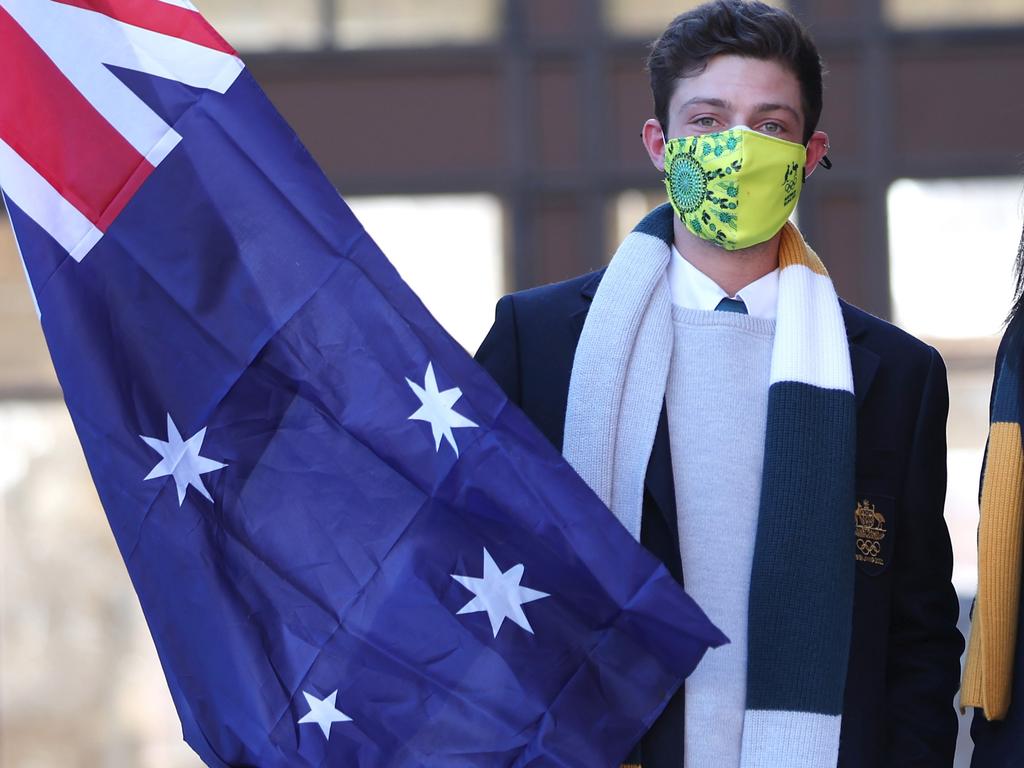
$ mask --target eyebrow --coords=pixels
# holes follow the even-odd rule
[[[795,118],[799,120],[801,117],[798,111],[790,105],[778,103],[763,103],[755,106],[755,112],[759,114],[768,112],[779,111],[784,111],[789,113]]]
[[[729,108],[731,104],[721,99],[706,97],[694,97],[680,106],[684,107],[701,104],[723,108]]]
[[[789,113],[799,121],[801,118],[800,113],[790,105],[778,103],[763,103],[756,105],[754,112],[759,114],[776,111],[784,111]],[[681,108],[696,105],[704,105],[727,109],[731,108],[731,104],[724,100],[716,98],[699,96],[691,99],[681,105]]]

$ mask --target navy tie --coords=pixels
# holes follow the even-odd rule
[[[721,311],[747,315],[748,313],[746,306],[741,299],[723,298],[716,308],[716,311]]]

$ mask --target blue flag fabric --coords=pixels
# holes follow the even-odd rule
[[[707,648],[725,640],[659,564],[633,540],[553,448],[437,323],[391,266],[241,65],[224,92],[122,66],[107,66],[121,98],[135,99],[181,137],[138,186],[115,189],[122,209],[109,222],[98,217],[87,250],[76,254],[19,176],[0,161],[0,180],[61,386],[107,515],[148,621],[188,743],[210,766],[595,766],[616,764],[642,735]],[[28,149],[1,143],[62,192]],[[0,1],[24,27],[13,0]],[[12,118],[0,113],[0,140]]]

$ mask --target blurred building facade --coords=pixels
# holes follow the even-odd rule
[[[683,0],[196,0],[200,8],[241,52],[258,80],[401,272],[446,328],[472,352],[484,335],[495,299],[504,292],[565,278],[604,265],[623,234],[664,195],[640,143],[640,127],[652,110],[643,62],[647,45],[675,14],[697,3]],[[924,337],[941,349],[949,367],[951,393],[949,522],[957,551],[956,586],[966,602],[974,592],[977,477],[985,438],[992,359],[1010,292],[1011,265],[1020,234],[1024,169],[1024,102],[1011,88],[1024,74],[1024,4],[1019,0],[781,0],[811,28],[828,68],[822,128],[830,133],[834,170],[815,173],[798,208],[799,225],[828,266],[843,297]],[[53,373],[10,232],[0,214],[0,718],[0,767],[178,768],[200,764],[185,746],[136,600],[94,492]]]

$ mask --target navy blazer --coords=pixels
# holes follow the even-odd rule
[[[858,407],[857,424],[856,489],[858,502],[884,516],[886,528],[875,562],[858,561],[855,583],[852,637],[843,712],[839,766],[862,768],[881,766],[948,768],[952,763],[958,726],[953,701],[958,685],[963,639],[956,628],[959,606],[951,583],[952,551],[943,513],[946,481],[945,432],[948,397],[944,363],[934,349],[885,322],[843,302]],[[476,357],[508,395],[561,451],[568,389],[576,347],[603,270],[560,283],[507,295],[497,303],[495,322]],[[675,497],[667,425],[664,408],[646,475],[641,540],[682,584]],[[679,768],[683,765],[684,697],[680,690],[629,758],[647,768]]]

